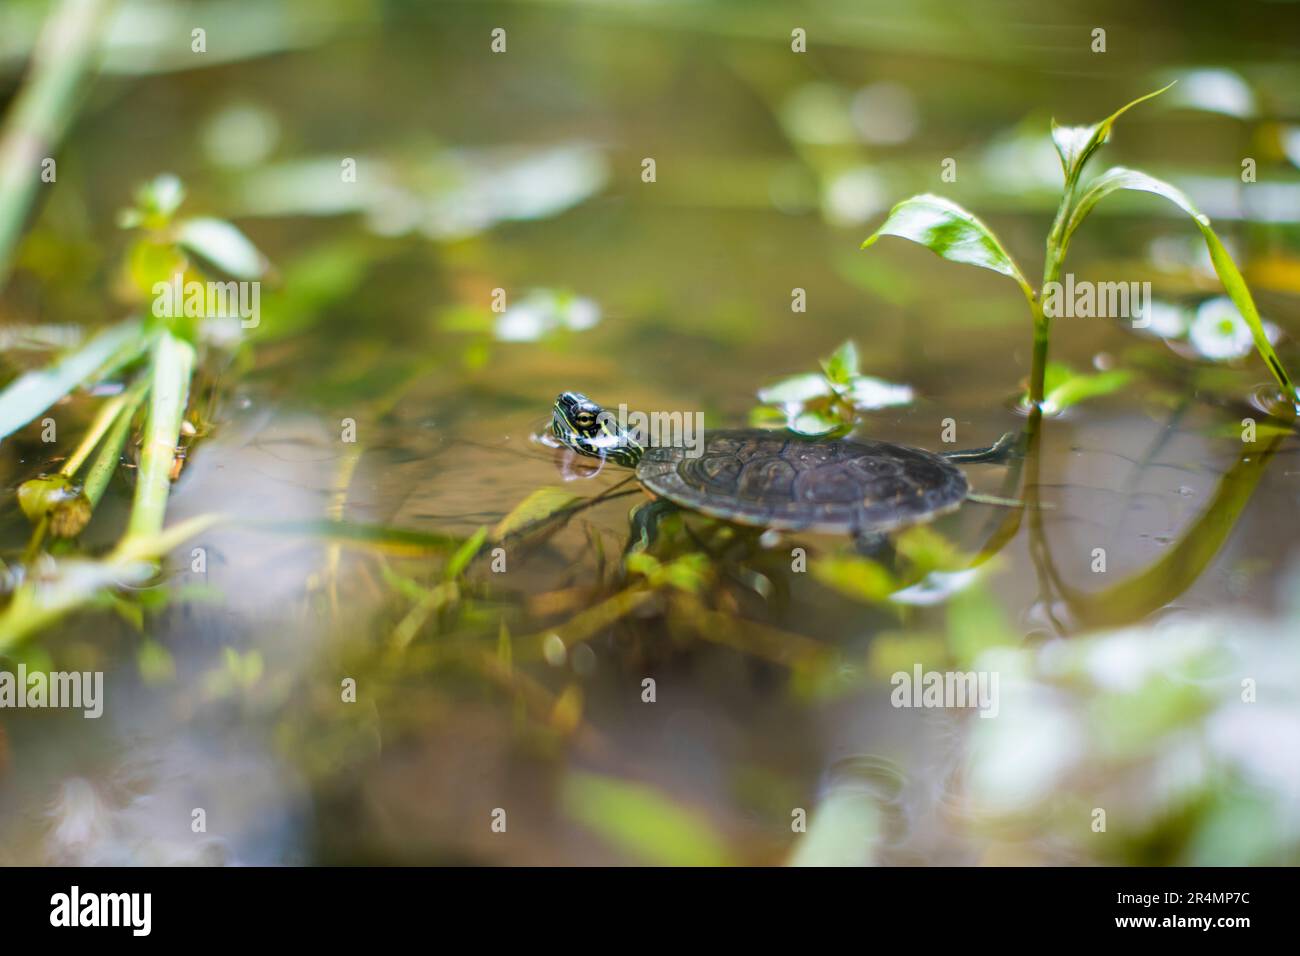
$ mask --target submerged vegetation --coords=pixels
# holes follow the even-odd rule
[[[1292,469],[1300,204],[1240,199],[1234,158],[1192,156],[1187,141],[1275,144],[1259,156],[1274,196],[1300,196],[1296,69],[1196,71],[1089,126],[1050,128],[1023,93],[1102,112],[1109,84],[1076,87],[1024,46],[971,47],[978,12],[891,6],[883,34],[855,2],[819,4],[808,55],[788,52],[786,19],[765,7],[555,3],[512,20],[510,49],[485,87],[480,23],[458,7],[222,4],[224,34],[202,59],[121,27],[147,8],[180,38],[189,35],[181,5],[122,0],[93,57],[94,17],[57,67],[38,56],[21,82],[10,44],[34,43],[34,16],[0,31],[0,60],[15,82],[0,153],[0,469],[0,661],[105,670],[109,715],[85,758],[82,730],[0,712],[0,789],[23,779],[12,828],[0,823],[0,861],[361,862],[932,863],[1288,863],[1300,858],[1295,778],[1284,765],[1297,744]],[[710,429],[743,421],[805,437],[869,436],[932,449],[984,445],[1012,429],[1022,437],[1006,467],[970,466],[971,502],[867,555],[833,536],[768,532],[648,503],[626,471],[574,460],[536,440],[554,394],[571,386],[702,417]],[[1144,321],[1053,327],[1051,297],[1073,242],[1101,274],[1154,279],[1162,292]],[[916,673],[999,674],[999,711],[892,708],[893,680]],[[888,234],[1014,280],[1032,312],[1032,339],[981,276],[877,243]],[[1142,102],[1151,135],[1122,141],[1161,179],[1119,165],[1088,181],[1087,166]],[[32,177],[14,131],[65,143],[55,183]],[[1030,283],[1010,253],[1048,228],[1042,283]],[[1109,197],[1138,192],[1168,198],[1175,222],[1128,209]],[[959,155],[953,199],[934,196],[936,149]],[[199,791],[222,832],[198,842],[186,816]],[[523,38],[570,26],[580,61]],[[1158,68],[1126,62],[1123,83],[1164,84]]]

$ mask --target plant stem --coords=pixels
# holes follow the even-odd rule
[[[1029,393],[1031,406],[1035,415],[1040,414],[1044,396],[1045,375],[1050,337],[1050,317],[1045,313],[1044,302],[1048,285],[1059,281],[1064,251],[1062,243],[1064,230],[1074,203],[1076,183],[1067,181],[1054,222],[1046,242],[1043,282],[1038,294],[1030,300],[1034,326],[1034,338]]]
[[[49,514],[42,516],[34,529],[23,557],[23,563],[30,565],[40,552],[40,547],[43,542],[49,526]]]
[[[166,330],[159,337],[154,349],[148,415],[144,431],[136,489],[126,539],[157,535],[162,529],[171,482],[170,476],[182,421],[186,407],[195,354],[193,346]]]
[[[124,406],[129,402],[134,407],[143,393],[141,387],[136,386],[109,399],[102,405],[91,426],[74,452],[64,463],[60,470],[61,474],[68,477],[74,476],[91,452],[116,421]]]
[[[0,285],[7,276],[13,249],[21,233],[36,190],[42,179],[42,161],[51,158],[74,113],[74,102],[95,54],[98,27],[109,4],[108,0],[63,0],[47,20],[35,46],[29,78],[15,100],[0,138]]]
[[[145,388],[138,386],[123,394],[126,400],[120,408],[107,435],[89,469],[83,484],[83,490],[93,507],[97,507],[119,463],[121,452],[130,429],[131,422],[145,395]]]

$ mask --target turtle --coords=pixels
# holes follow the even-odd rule
[[[758,429],[710,430],[698,451],[678,446],[642,446],[636,434],[620,424],[616,417],[580,392],[565,391],[554,402],[550,431],[555,441],[579,454],[632,468],[639,483],[662,507],[641,519],[652,523],[666,509],[683,508],[740,525],[769,530],[853,535],[863,549],[872,550],[884,535],[954,512],[971,495],[969,482],[958,464],[1004,460],[1015,441],[1010,432],[989,448],[939,453],[884,441],[802,437],[793,433]]]

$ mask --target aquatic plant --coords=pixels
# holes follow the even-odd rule
[[[23,567],[10,574],[13,593],[0,615],[0,651],[116,585],[143,582],[155,573],[154,561],[212,520],[206,516],[164,529],[168,497],[183,460],[180,445],[203,430],[185,417],[204,335],[229,336],[212,328],[213,317],[187,309],[157,309],[160,288],[170,289],[177,276],[201,288],[199,262],[215,265],[218,273],[256,284],[267,269],[266,260],[236,227],[219,219],[177,217],[185,192],[178,179],[164,174],[140,187],[133,205],[122,213],[119,224],[138,233],[126,256],[125,274],[138,305],[137,313],[99,332],[83,345],[45,367],[22,374],[0,392],[0,439],[8,438],[74,392],[102,385],[118,387],[118,393],[103,401],[83,437],[55,474],[37,476],[19,486],[17,498],[35,527]],[[38,563],[44,539],[76,538],[90,522],[118,466],[140,408],[144,409],[134,494],[125,532],[112,551],[97,560],[68,557]]]
[[[896,384],[860,373],[858,352],[852,340],[845,342],[830,356],[821,361],[821,371],[791,376],[757,391],[761,405],[751,410],[751,423],[761,427],[784,427],[799,434],[832,436],[845,434],[856,424],[862,412],[909,404],[914,398],[913,390],[907,385]]]
[[[1269,368],[1290,406],[1296,402],[1296,388],[1274,351],[1245,280],[1207,218],[1180,189],[1144,173],[1114,166],[1083,187],[1082,174],[1090,159],[1108,139],[1115,121],[1131,108],[1168,90],[1168,86],[1132,101],[1098,123],[1081,126],[1052,125],[1052,139],[1060,159],[1064,177],[1062,197],[1046,242],[1042,287],[1035,290],[992,230],[974,215],[949,199],[929,194],[916,195],[895,205],[882,225],[861,244],[865,250],[883,236],[896,236],[921,244],[947,260],[982,267],[1014,279],[1024,295],[1033,317],[1033,357],[1028,392],[1029,403],[1036,409],[1045,408],[1045,386],[1051,315],[1044,307],[1044,298],[1060,278],[1069,243],[1080,225],[1098,203],[1115,192],[1126,190],[1152,193],[1168,199],[1189,215],[1202,233],[1212,263],[1228,295],[1249,328],[1256,349]]]

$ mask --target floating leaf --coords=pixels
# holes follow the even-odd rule
[[[582,331],[594,327],[600,320],[600,309],[594,300],[567,292],[547,290],[535,290],[511,305],[495,322],[493,332],[497,340],[517,342],[535,341],[558,330]]]
[[[1094,374],[1074,374],[1047,391],[1042,407],[1044,413],[1050,415],[1058,414],[1067,408],[1086,400],[1110,394],[1126,386],[1133,378],[1133,374],[1130,370],[1114,369]]]
[[[910,404],[914,399],[914,391],[910,386],[891,383],[874,377],[860,375],[853,378],[844,394],[855,408],[861,410],[877,410],[883,408]]]
[[[767,404],[803,403],[813,399],[827,397],[833,393],[833,389],[824,375],[817,373],[808,373],[787,378],[773,385],[759,390],[757,394],[760,401]]]
[[[982,267],[1015,279],[1027,296],[1032,297],[1032,291],[1017,266],[988,227],[976,217],[955,203],[936,195],[924,194],[906,199],[894,206],[883,225],[861,245],[863,249],[872,245],[883,235],[897,236],[921,244],[947,260]]]
[[[418,232],[435,241],[456,240],[481,233],[500,222],[548,218],[582,202],[602,189],[610,174],[603,150],[581,141],[542,148],[497,148],[486,150],[440,150],[423,162],[393,162],[380,157],[355,156],[361,175],[352,184],[340,181],[338,158],[323,157],[290,161],[251,169],[241,176],[236,206],[245,214],[262,216],[365,214],[371,230],[387,236]]]
[[[842,344],[833,355],[821,361],[823,372],[792,376],[758,391],[758,398],[771,408],[756,408],[751,413],[751,423],[763,427],[784,426],[793,432],[812,437],[846,433],[857,422],[858,412],[911,403],[914,394],[910,387],[859,374],[859,360],[855,344],[850,340]]]
[[[809,410],[799,412],[789,422],[787,426],[790,430],[802,435],[813,437],[825,436],[845,432],[851,427],[851,421],[846,421],[841,418],[822,411]]]

